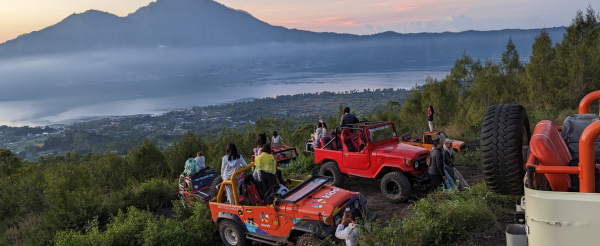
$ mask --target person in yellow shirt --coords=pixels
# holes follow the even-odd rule
[[[255,170],[253,174],[253,176],[256,180],[260,181],[260,178],[259,171],[262,171],[276,175],[277,166],[276,161],[272,154],[270,154],[271,152],[271,148],[269,144],[264,144],[266,145],[263,145],[261,154],[259,156],[255,157]]]

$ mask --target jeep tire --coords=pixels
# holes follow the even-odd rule
[[[316,245],[323,246],[327,246],[332,245],[327,241],[319,238],[315,235],[311,233],[306,233],[297,238],[295,246],[312,246]]]
[[[526,159],[523,154],[523,146],[528,145],[531,135],[528,116],[523,106],[512,104],[493,105],[487,109],[482,121],[480,140],[480,156],[483,173],[486,184],[491,191],[498,194],[509,195],[522,195],[524,191],[523,179],[525,174],[524,164]]]
[[[340,186],[344,183],[344,176],[341,172],[338,166],[335,162],[331,161],[324,164],[323,164],[319,172],[319,175],[325,176],[329,176],[333,179],[326,184],[339,187]]]
[[[214,179],[210,189],[211,195],[211,199],[217,197],[219,190],[220,185],[223,181],[221,174]],[[226,199],[227,195],[226,196],[226,191],[224,190],[221,200],[222,202]]]
[[[411,193],[412,189],[411,183],[405,175],[399,172],[392,172],[385,174],[381,181],[381,190],[384,197],[389,201],[395,203],[400,203],[404,202],[409,194]]]
[[[243,246],[247,245],[246,233],[245,228],[240,227],[238,224],[231,220],[227,219],[223,219],[223,220],[219,222],[219,233],[221,238],[224,245],[229,246]]]

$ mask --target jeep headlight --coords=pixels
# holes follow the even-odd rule
[[[414,161],[407,159],[405,156],[403,159],[406,165],[408,166],[412,166],[412,162]]]
[[[418,168],[419,167],[419,163],[417,160],[415,163],[415,168]]]

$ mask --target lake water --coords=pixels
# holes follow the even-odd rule
[[[30,87],[26,86],[0,89],[0,125],[11,125],[18,126],[27,125],[34,126],[56,124],[67,124],[79,120],[92,118],[141,114],[161,114],[175,109],[228,103],[244,99],[270,97],[311,92],[332,91],[331,92],[383,88],[403,88],[408,89],[424,83],[427,76],[440,79],[449,73],[450,66],[435,66],[421,69],[407,69],[395,71],[361,72],[350,73],[344,72],[329,72],[322,69],[310,69],[302,71],[271,72],[235,75],[222,75],[186,76],[170,78],[159,78],[133,82],[113,82],[89,84],[58,84]]]

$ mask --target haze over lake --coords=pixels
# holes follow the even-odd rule
[[[194,75],[166,78],[158,77],[135,81],[112,83],[67,83],[45,84],[22,88],[14,87],[0,90],[0,125],[28,125],[32,126],[56,124],[64,124],[87,118],[144,114],[161,114],[175,109],[229,103],[240,100],[323,91],[344,91],[383,88],[400,88],[409,89],[417,84],[423,84],[427,76],[440,79],[449,73],[450,66],[435,66],[393,71],[358,72],[354,73],[330,71],[318,68],[293,71],[281,71],[249,74],[201,75]]]

